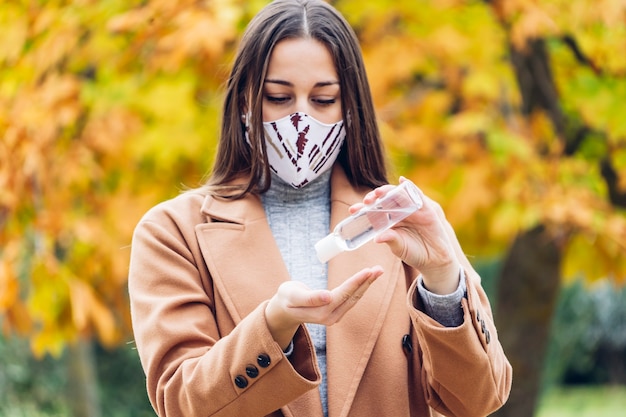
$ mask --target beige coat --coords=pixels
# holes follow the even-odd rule
[[[317,387],[321,379],[311,341],[305,328],[301,326],[294,339],[294,352],[288,359],[271,337],[264,318],[264,308],[281,283],[290,278],[271,233],[260,199],[251,195],[239,201],[222,201],[191,191],[159,205],[148,212],[136,227],[132,249],[129,284],[135,341],[146,376],[150,401],[160,416],[234,416],[241,417],[266,416],[323,417]],[[364,267],[380,264],[385,271],[341,322],[327,329],[328,408],[330,417],[435,416],[435,412],[458,417],[485,416],[505,403],[511,386],[511,369],[498,340],[489,304],[473,269],[468,272],[467,299],[463,299],[464,323],[456,328],[445,328],[421,312],[415,286],[416,272],[393,256],[386,245],[370,243],[355,251],[341,254],[329,262],[328,287],[332,288]],[[366,190],[353,190],[341,169],[335,169],[331,182],[331,227],[345,217],[349,206],[361,201]],[[413,350],[402,343],[408,333]]]

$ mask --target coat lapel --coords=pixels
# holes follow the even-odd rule
[[[327,359],[329,416],[344,417],[349,413],[352,403],[384,321],[399,275],[397,268],[401,265],[385,244],[381,245],[371,242],[355,251],[342,253],[329,262],[329,278],[328,287],[332,289],[361,269],[378,265],[382,266],[385,273],[374,282],[361,299],[339,322],[327,329]],[[361,202],[367,190],[357,191],[352,188],[341,169],[333,173],[331,188],[331,229],[348,215],[348,209],[350,205]]]
[[[290,279],[278,247],[275,242],[259,197],[250,195],[243,199],[234,201],[223,201],[211,198],[206,198],[201,211],[208,217],[209,222],[197,227],[196,233],[208,268],[211,274],[216,290],[220,295],[235,325],[251,312],[262,302],[271,298],[276,292],[280,284]],[[308,392],[281,410],[286,417],[295,417],[306,414],[323,416],[318,390]]]
[[[203,213],[209,218],[209,222],[198,226],[196,233],[215,286],[235,324],[239,322],[262,302],[272,297],[281,283],[290,278],[266,219],[259,196],[250,195],[242,199],[233,201],[224,201],[208,197],[202,207]]]

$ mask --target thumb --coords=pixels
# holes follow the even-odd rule
[[[303,307],[317,307],[326,305],[330,303],[332,299],[330,290],[316,290],[314,291],[310,291],[307,298],[304,302]]]

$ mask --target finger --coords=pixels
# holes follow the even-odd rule
[[[367,280],[362,283],[352,294],[348,300],[354,303],[360,299],[369,288],[372,283],[384,273],[381,267],[372,268],[371,272]]]
[[[360,285],[367,281],[371,278],[373,274],[377,274],[382,271],[382,267],[378,266],[373,266],[375,267],[365,268],[355,274],[346,280],[340,285],[331,291],[334,294],[345,292],[346,293],[351,293],[357,290]]]
[[[350,294],[346,293],[338,294],[338,299],[336,300],[338,303],[337,307],[331,313],[326,322],[327,325],[331,325],[339,322],[349,310],[350,310],[358,303],[370,286],[383,272],[381,270],[372,274],[369,280],[365,281],[356,291]]]
[[[375,280],[383,274],[383,269],[379,265],[374,267],[365,269],[354,275],[340,286],[332,290],[333,304],[337,304],[339,306],[350,300],[353,304],[361,298],[364,293]]]
[[[350,214],[353,214],[357,212],[362,209],[365,205],[362,203],[357,203],[353,205],[348,208]]]
[[[390,184],[389,184],[378,187],[365,195],[363,202],[366,205],[372,204],[379,198],[383,196],[391,190],[397,186]]]
[[[362,202],[353,205],[349,207],[350,214],[354,214],[363,208],[364,206],[374,204],[376,200],[380,198],[395,187],[395,185],[388,184],[377,188],[371,191],[365,195]]]

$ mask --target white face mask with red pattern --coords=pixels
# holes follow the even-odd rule
[[[302,112],[297,112],[275,121],[263,123],[264,127],[268,159],[271,169],[284,181],[297,189],[304,186],[332,167],[337,158],[346,135],[343,120],[333,124],[325,124]]]

